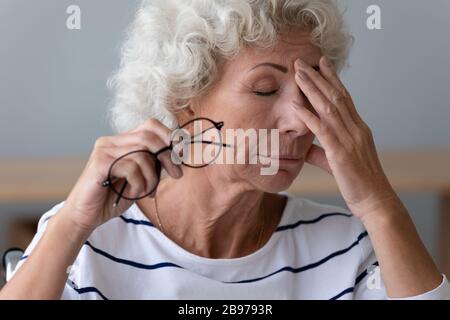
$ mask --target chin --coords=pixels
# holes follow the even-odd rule
[[[298,175],[301,170],[301,167],[296,170],[280,168],[275,175],[259,175],[257,180],[253,182],[255,182],[257,189],[265,192],[272,193],[276,193],[284,191],[290,187]]]

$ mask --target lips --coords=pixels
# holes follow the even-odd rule
[[[280,156],[274,155],[275,156],[268,155],[264,155],[258,154],[259,157],[268,158],[276,160],[284,161],[282,160],[289,161],[298,161],[302,159],[303,158],[298,156],[292,155],[278,155]]]
[[[276,157],[277,156],[273,157],[270,158],[276,158],[274,159],[278,158],[280,160],[300,160],[301,158],[297,156],[280,156]]]

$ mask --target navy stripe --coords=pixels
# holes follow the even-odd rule
[[[144,225],[152,227],[154,227],[154,226],[151,222],[143,220],[137,220],[129,218],[127,218],[122,215],[120,215],[120,217],[123,221],[127,223],[131,223],[137,225]]]
[[[81,294],[89,292],[95,292],[101,296],[103,300],[109,300],[101,291],[94,287],[78,288],[71,286],[77,293]],[[22,256],[19,261],[22,260],[23,260],[29,257],[28,255],[24,255],[26,256]]]
[[[300,220],[292,224],[282,226],[278,226],[276,230],[273,232],[285,231],[283,230],[293,229],[303,224],[312,224],[320,221],[325,218],[333,216],[335,216],[352,217],[352,214],[339,213],[337,212],[335,213],[327,213],[320,216],[311,220]],[[137,225],[144,225],[152,227],[156,227],[151,222],[144,220],[137,220],[129,218],[127,218],[122,215],[120,217],[125,223],[129,223]]]
[[[368,235],[367,231],[365,231],[359,235],[356,241],[346,248],[335,252],[320,260],[314,263],[306,265],[302,267],[295,268],[288,266],[282,268],[268,275],[261,277],[251,279],[232,282],[223,282],[226,283],[247,283],[259,281],[267,278],[281,272],[288,271],[294,273],[298,273],[315,268],[335,257],[343,254],[349,251],[354,247],[359,244],[362,239]]]
[[[348,288],[344,290],[335,296],[330,299],[331,300],[335,300],[348,293],[353,292],[355,287],[361,282],[368,273],[367,269],[366,269],[359,275],[357,277],[355,281],[355,286],[353,287]],[[378,266],[379,264],[377,260],[376,262],[371,265],[372,266]]]
[[[351,288],[348,288],[344,290],[340,293],[328,300],[336,300],[343,296],[344,295],[348,293],[350,293],[354,291],[354,287],[349,287]]]
[[[368,273],[367,269],[365,270],[356,278],[355,282],[355,286],[359,284],[364,278],[365,277],[366,277]],[[379,264],[377,260],[376,262],[375,262],[370,266],[378,266]]]
[[[157,263],[159,264],[148,265],[120,258],[115,257],[106,252],[99,249],[95,247],[88,241],[84,243],[89,246],[93,251],[115,262],[131,266],[137,268],[150,270],[162,268],[167,267],[172,267],[184,269],[184,268],[180,266],[173,263],[167,262]]]
[[[300,220],[292,224],[281,226],[278,227],[275,231],[275,232],[282,231],[289,229],[293,229],[303,224],[312,224],[318,222],[323,219],[329,217],[333,216],[337,216],[352,217],[352,215],[351,214],[339,213],[328,213],[320,216],[314,219],[310,220]]]
[[[102,299],[105,300],[109,300],[100,290],[94,287],[77,288],[73,287],[72,287],[78,294],[82,294],[90,292],[94,292],[101,296]]]
[[[238,281],[226,282],[224,281],[223,283],[235,284],[240,283],[247,283],[259,281],[265,279],[281,272],[288,271],[294,273],[298,273],[315,268],[335,257],[343,254],[349,251],[354,247],[359,244],[362,239],[368,235],[367,231],[365,231],[359,235],[356,241],[346,248],[335,252],[322,259],[317,262],[301,267],[295,268],[288,266],[282,268],[268,275],[256,278]],[[84,243],[89,246],[94,252],[99,254],[115,262],[123,264],[142,269],[151,270],[167,267],[173,267],[177,268],[184,269],[184,268],[180,266],[173,263],[167,262],[157,263],[159,264],[148,265],[129,260],[127,260],[115,257],[106,252],[99,249],[95,247],[88,241]]]
[[[53,214],[49,216],[42,220],[42,222],[38,224],[37,229],[38,232],[43,229],[45,229],[47,224],[48,224],[48,222],[55,214],[54,212]]]

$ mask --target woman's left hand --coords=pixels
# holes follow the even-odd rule
[[[379,161],[371,131],[367,125],[361,118],[357,112],[351,97],[337,75],[334,68],[326,57],[322,57],[320,61],[320,73],[301,59],[296,62],[296,82],[314,108],[315,113],[294,101],[293,107],[299,117],[316,136],[323,148],[313,144],[306,158],[306,162],[321,168],[334,176],[339,189],[351,212],[356,216],[360,218],[367,214],[374,212],[386,205],[398,203],[399,199],[390,184]]]

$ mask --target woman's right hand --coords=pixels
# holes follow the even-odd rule
[[[171,130],[155,119],[150,119],[134,130],[114,136],[99,137],[96,142],[94,148],[82,173],[64,204],[63,211],[66,216],[77,228],[89,233],[108,220],[118,216],[126,210],[134,203],[130,200],[121,199],[117,206],[112,206],[117,196],[111,189],[102,186],[103,181],[107,179],[109,169],[114,160],[125,154],[137,150],[148,150],[154,153],[170,144]],[[154,161],[150,161],[147,153],[136,153],[128,160],[121,160],[113,166],[111,175],[119,179],[113,182],[117,191],[127,181],[127,194],[131,194],[131,197],[138,197],[149,192],[152,186],[156,184],[158,177]],[[170,150],[161,153],[158,157],[163,167],[172,178],[179,178],[183,175],[180,166],[175,164],[171,161]]]

